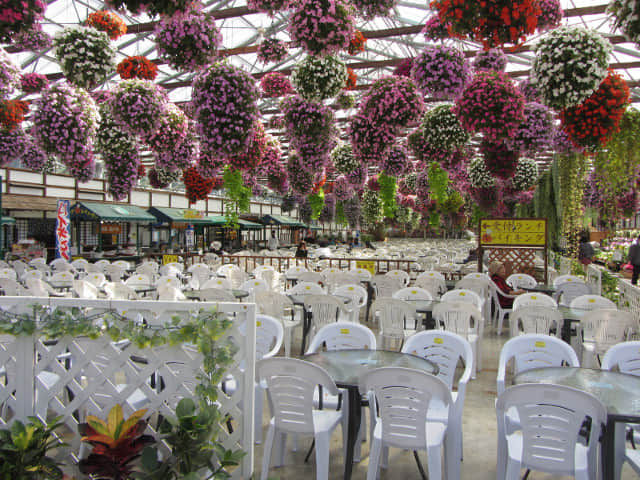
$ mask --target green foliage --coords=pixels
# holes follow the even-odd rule
[[[582,229],[583,199],[585,184],[585,179],[588,166],[584,154],[573,154],[557,155],[553,162],[558,162],[558,167],[560,187],[560,200],[562,208],[562,232],[567,241],[567,255],[572,258],[577,258],[578,254],[579,236]]]
[[[428,168],[428,181],[431,198],[439,204],[443,204],[447,200],[448,194],[448,190],[447,188],[450,182],[446,171],[439,166],[437,162],[432,162]]]
[[[243,181],[241,172],[225,166],[223,175],[224,189],[226,190],[225,203],[225,215],[228,225],[234,228],[238,228],[238,211],[243,212],[250,212],[251,189],[245,186]]]
[[[602,295],[617,304],[619,299],[618,282],[619,278],[612,275],[605,269],[602,272],[601,282],[602,290]]]
[[[554,249],[559,249],[559,242],[561,226],[561,210],[559,196],[558,162],[553,162],[551,168],[543,173],[539,181],[538,186],[534,194],[533,203],[533,217],[547,218],[548,233],[547,240],[550,247]]]
[[[321,188],[318,193],[310,194],[307,198],[312,211],[311,216],[312,219],[318,219],[321,213],[325,203],[324,200],[324,192]]]
[[[396,202],[396,198],[397,186],[395,178],[382,173],[378,177],[378,183],[380,187],[380,198],[382,202],[383,215],[388,218],[393,218],[397,207]]]
[[[383,220],[382,202],[378,193],[365,188],[362,197],[362,213],[364,222],[368,225],[369,228],[372,228]]]
[[[335,222],[337,225],[347,226],[347,221],[346,217],[344,213],[344,207],[342,202],[341,201],[337,201],[336,203]]]
[[[4,480],[53,480],[62,479],[63,473],[58,464],[47,454],[52,450],[65,445],[55,436],[54,431],[61,426],[60,417],[54,418],[50,424],[45,424],[39,419],[35,417],[29,417],[30,422],[25,425],[16,419],[9,429],[0,429],[0,477]]]

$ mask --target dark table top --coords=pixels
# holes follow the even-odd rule
[[[249,296],[249,292],[245,290],[236,289],[232,289],[231,292],[235,298],[240,299],[245,298]],[[183,293],[187,298],[196,300],[199,299],[199,290],[190,289],[192,290],[184,290]]]
[[[383,367],[400,367],[411,368],[424,371],[427,373],[436,375],[440,372],[437,365],[421,357],[401,352],[378,350],[339,350],[320,352],[302,357],[306,360],[325,369],[338,385],[342,387],[357,386],[363,374],[372,369]]]
[[[603,370],[572,367],[552,367],[533,369],[516,375],[513,380],[513,384],[535,383],[563,385],[587,392],[598,398],[606,406],[608,414],[640,417],[640,377],[622,373]]]

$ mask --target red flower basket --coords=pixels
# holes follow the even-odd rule
[[[0,123],[7,131],[12,131],[24,120],[24,116],[28,109],[28,102],[19,100],[4,100],[0,102]]]
[[[122,79],[140,79],[155,80],[158,72],[158,68],[156,64],[143,56],[134,56],[126,58],[119,63],[116,70]]]
[[[351,55],[356,55],[360,52],[364,52],[367,40],[364,36],[360,30],[356,30],[353,37],[351,38],[349,47],[348,48],[348,53]]]
[[[98,11],[96,12],[90,13],[86,21],[86,24],[98,30],[103,31],[108,34],[108,35],[111,40],[115,40],[127,33],[127,26],[123,20],[116,14],[108,11]]]
[[[194,203],[200,200],[204,200],[212,190],[215,182],[211,179],[206,179],[200,175],[195,167],[191,167],[183,171],[183,180],[186,191],[186,195],[190,203]]]
[[[629,102],[630,91],[624,79],[617,73],[609,68],[609,73],[594,93],[582,103],[574,107],[566,109],[561,112],[560,117],[563,127],[573,144],[590,150],[594,150],[605,146],[609,141],[614,133],[618,131],[620,121]]]
[[[347,67],[347,80],[345,86],[345,90],[354,90],[356,86],[358,76],[355,72],[351,67]]]

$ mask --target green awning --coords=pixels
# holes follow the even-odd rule
[[[207,217],[210,223],[209,222],[210,225],[219,226],[223,226],[227,224],[227,220],[225,216],[215,215],[211,215]]]
[[[238,222],[240,230],[258,230],[263,228],[263,225],[253,222],[247,220],[239,219]],[[208,218],[211,223],[208,224],[218,226],[224,227],[227,223],[227,220],[225,216],[210,216],[206,218]]]
[[[195,225],[212,225],[210,219],[201,212],[191,209],[183,209],[164,207],[152,207],[147,211],[151,214],[159,221],[163,223],[187,223]]]
[[[291,227],[296,228],[306,228],[306,225],[291,217],[280,215],[264,215],[260,221],[266,225],[275,225]]]
[[[15,218],[3,216],[1,218],[1,224],[6,225],[14,225],[16,222]]]
[[[131,222],[156,223],[157,219],[152,215],[139,207],[131,205],[125,205],[111,204],[92,202],[86,202],[82,201],[75,204],[71,209],[71,221],[92,221]]]
[[[264,226],[260,224],[246,220],[240,219],[238,221],[241,230],[260,230],[265,227]]]
[[[305,227],[313,231],[319,231],[323,228],[317,225],[305,225]]]

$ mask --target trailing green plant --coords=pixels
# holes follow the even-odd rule
[[[36,417],[29,417],[29,423],[24,424],[16,419],[9,429],[0,429],[0,478],[8,480],[55,480],[63,478],[63,473],[56,461],[47,455],[50,451],[66,445],[54,434],[55,430],[61,426],[60,417],[56,417],[47,425]]]
[[[335,223],[338,225],[346,226],[348,224],[344,211],[344,206],[341,200],[336,202]]]
[[[606,270],[602,270],[601,279],[601,295],[617,304],[619,300],[618,277],[611,274]]]
[[[317,193],[310,194],[307,198],[312,211],[311,216],[312,219],[318,219],[321,213],[325,203],[324,198],[324,192],[321,188]]]
[[[388,218],[393,218],[397,207],[396,200],[397,186],[396,179],[383,173],[378,176],[378,182],[380,189],[379,195],[382,202],[383,215]]]
[[[559,186],[558,163],[553,161],[550,169],[544,172],[539,180],[533,199],[533,216],[540,218],[547,218],[547,241],[549,246],[555,250],[559,250],[559,241],[562,226],[561,221],[561,209],[559,195]]]
[[[447,188],[450,182],[446,171],[439,166],[437,162],[432,162],[428,168],[428,181],[431,198],[439,204],[441,204],[445,202],[448,196],[448,190]]]
[[[383,221],[382,202],[378,192],[365,188],[362,197],[362,214],[364,222],[368,225],[369,229],[375,228],[374,226]]]
[[[245,186],[243,180],[241,171],[229,168],[229,166],[225,166],[223,176],[224,189],[226,190],[225,201],[225,217],[228,225],[236,229],[238,225],[238,212],[249,212],[250,208],[251,189]]]
[[[582,229],[583,198],[587,168],[586,158],[583,154],[571,153],[569,154],[557,155],[554,161],[558,161],[558,167],[560,186],[560,199],[562,210],[562,232],[567,241],[567,255],[571,258],[578,259],[579,236]]]

